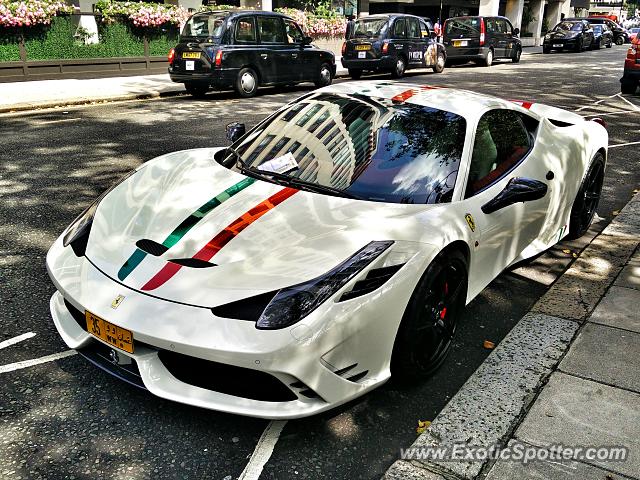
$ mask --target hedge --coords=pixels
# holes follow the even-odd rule
[[[50,26],[43,26],[32,27],[25,31],[25,45],[28,60],[44,60],[90,58],[131,57],[144,56],[144,35],[148,38],[150,56],[163,56],[167,54],[168,50],[176,45],[178,34],[177,27],[171,26],[160,29],[137,29],[125,23],[112,23],[108,24],[98,23],[100,43],[96,44],[86,45],[73,37],[76,31],[76,23],[70,16],[54,17]],[[18,31],[8,31],[8,29],[0,29],[0,61],[20,61]]]

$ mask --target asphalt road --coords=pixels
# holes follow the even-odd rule
[[[162,153],[195,147],[224,145],[224,124],[238,119],[250,126],[290,99],[309,90],[303,87],[280,91],[266,88],[257,99],[241,100],[228,93],[212,93],[203,101],[188,96],[0,116],[0,342],[31,331],[36,336],[0,350],[0,366],[37,358],[67,350],[50,320],[47,301],[54,290],[43,266],[47,249],[63,228],[103,190],[126,171]],[[69,478],[205,478],[232,480],[240,475],[268,422],[198,409],[165,401],[111,378],[77,356],[0,374],[0,478]],[[343,407],[315,417],[287,422],[261,478],[378,479],[404,448],[415,440],[417,420],[432,420],[489,353],[483,340],[498,343],[588,242],[587,238],[571,243],[563,243],[530,262],[500,276],[468,308],[448,360],[430,380],[402,388],[391,383]],[[488,68],[465,66],[449,68],[442,75],[409,73],[407,82],[457,86],[509,98],[548,103],[589,115],[599,115],[608,120],[611,146],[640,141],[640,98],[617,96],[626,46],[580,54],[527,55],[518,66],[507,62]],[[640,185],[640,147],[632,145],[611,148],[603,196],[592,235],[604,227]]]

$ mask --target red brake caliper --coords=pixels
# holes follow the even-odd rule
[[[443,308],[440,313],[440,319],[443,320],[444,320],[446,315],[447,309],[448,308],[444,307]],[[446,296],[448,293],[448,282],[445,282],[444,287],[444,292]]]

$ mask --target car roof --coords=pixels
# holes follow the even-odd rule
[[[457,114],[466,118],[472,118],[489,108],[521,109],[511,101],[467,90],[442,86],[422,85],[410,83],[379,80],[381,81],[370,81],[348,82],[332,85],[322,89],[322,93],[355,94],[362,95],[374,98],[382,98],[431,107]]]
[[[234,17],[243,14],[253,14],[263,16],[275,16],[285,18],[289,18],[288,16],[277,12],[259,10],[245,9],[223,9],[219,10],[212,10],[196,12],[202,14],[225,14]]]
[[[463,16],[451,17],[446,20],[450,20],[461,19],[472,18],[497,18],[509,20],[508,17],[497,15],[465,15]]]
[[[384,18],[394,18],[403,17],[416,18],[422,20],[426,20],[425,17],[421,17],[414,15],[410,14],[398,13],[386,13],[382,14],[376,14],[368,15],[363,17],[359,17],[357,20],[367,19]]]

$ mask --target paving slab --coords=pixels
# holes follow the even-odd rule
[[[623,477],[594,466],[574,461],[569,461],[560,463],[553,461],[534,461],[526,464],[519,462],[499,460],[491,469],[484,480],[512,480],[516,479],[521,480],[626,480],[627,477]]]
[[[584,460],[585,463],[601,467],[631,477],[637,476],[640,471],[640,395],[635,393],[601,384],[562,373],[554,373],[515,433],[516,439],[538,446],[548,447],[552,445],[575,446],[587,447],[622,446],[629,448],[628,456],[625,461],[599,460]]]
[[[451,447],[456,444],[463,443],[471,447],[484,447],[506,441],[526,408],[533,400],[536,391],[560,360],[579,325],[575,322],[539,314],[527,314],[512,330],[444,408],[431,425],[412,445],[415,449],[426,449],[437,446]],[[475,478],[487,461],[447,461],[408,458],[426,466],[429,470],[441,472],[447,477],[455,475],[467,479]]]
[[[604,383],[621,387],[640,393],[640,334],[597,324],[590,324],[585,326],[571,346],[569,351],[559,365],[559,369],[564,372]]]
[[[616,286],[612,286],[589,319],[590,322],[601,324],[624,329],[640,333],[640,290]]]
[[[614,285],[622,287],[631,288],[640,290],[640,260],[635,262],[629,262],[629,264],[623,268],[621,272],[614,282]]]

